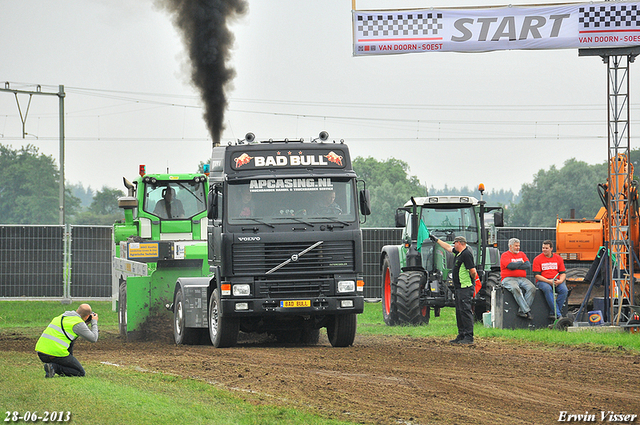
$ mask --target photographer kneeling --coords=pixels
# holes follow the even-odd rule
[[[44,331],[37,342],[35,350],[43,363],[47,378],[51,378],[58,374],[62,376],[84,376],[85,372],[81,364],[73,355],[73,345],[76,339],[81,336],[91,342],[96,342],[98,338],[98,315],[92,312],[90,304],[81,304],[76,311],[67,311],[59,316],[55,317]]]

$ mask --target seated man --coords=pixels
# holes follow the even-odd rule
[[[534,319],[530,309],[535,297],[536,288],[526,277],[526,270],[530,268],[531,264],[525,253],[520,251],[520,240],[516,238],[511,238],[508,243],[510,249],[502,254],[500,263],[501,269],[502,286],[512,293],[519,307],[518,316],[530,320]]]
[[[562,318],[562,309],[568,296],[568,289],[565,283],[566,274],[563,259],[558,255],[553,253],[553,244],[551,240],[545,240],[542,244],[542,253],[534,258],[532,270],[535,276],[537,287],[543,292],[550,311],[549,317],[553,319],[558,319]],[[556,300],[554,304],[554,288],[555,287]]]
[[[313,215],[337,215],[342,213],[342,211],[338,204],[334,201],[336,196],[335,191],[331,190],[329,191],[319,192],[317,204],[313,211]]]
[[[237,208],[238,213],[237,216],[240,217],[251,217],[254,215],[255,205],[252,199],[252,194],[247,186],[241,189],[241,195],[240,202]]]
[[[163,189],[162,193],[163,199],[158,201],[154,209],[153,214],[158,216],[161,218],[182,218],[185,214],[183,206],[181,201],[175,198],[175,189],[168,187]]]

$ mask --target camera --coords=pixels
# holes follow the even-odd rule
[[[87,318],[85,321],[86,324],[89,325],[94,317],[95,315],[96,314],[92,312]]]

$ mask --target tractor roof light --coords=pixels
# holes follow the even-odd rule
[[[139,175],[142,177],[146,175],[146,165],[141,165],[143,164],[139,165]]]

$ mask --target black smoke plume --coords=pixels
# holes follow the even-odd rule
[[[235,75],[235,71],[226,64],[229,57],[234,38],[227,25],[232,20],[244,14],[248,8],[247,2],[243,0],[156,0],[157,4],[171,13],[175,24],[182,33],[184,42],[187,49],[191,65],[191,76],[192,82],[200,91],[205,108],[204,117],[210,132],[214,145],[218,145],[224,128],[224,114],[227,104],[227,99],[225,93]]]

